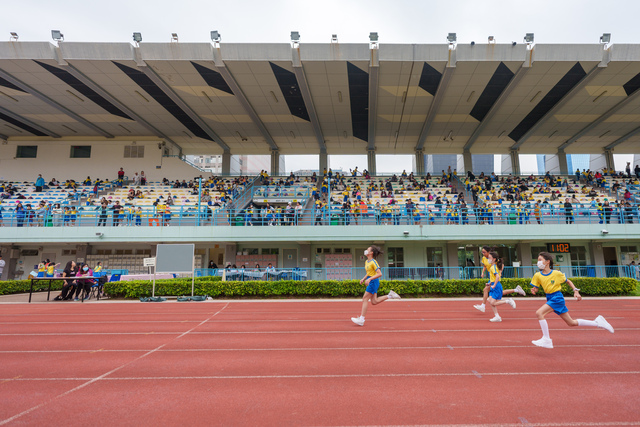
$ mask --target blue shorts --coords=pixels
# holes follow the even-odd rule
[[[369,284],[366,289],[366,292],[368,292],[372,294],[377,294],[380,284],[379,279],[374,279],[369,282]],[[371,276],[366,276],[365,280],[369,278]]]
[[[494,288],[490,289],[489,296],[495,300],[497,301],[502,299],[503,294],[503,290],[502,286],[500,282],[498,282]]]
[[[37,277],[45,277],[45,272],[38,272]]]
[[[558,291],[553,293],[546,295],[547,302],[546,304],[550,306],[554,311],[558,315],[568,312],[568,308],[566,306],[565,300],[563,295],[561,291]]]

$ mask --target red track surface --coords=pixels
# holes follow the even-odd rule
[[[477,312],[470,301],[402,300],[371,307],[364,327],[355,326],[348,318],[359,314],[360,302],[336,301],[140,303],[2,305],[0,314],[0,425],[309,425],[386,425],[573,426],[640,425],[640,299],[623,299],[567,301],[572,317],[591,319],[602,313],[617,331],[614,335],[597,328],[569,328],[555,315],[548,316],[554,350],[536,348],[529,342],[542,336],[534,313],[543,300],[520,298],[517,310],[501,306],[502,323],[489,323],[490,314]]]

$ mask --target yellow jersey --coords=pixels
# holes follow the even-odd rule
[[[548,294],[556,292],[561,290],[561,285],[567,281],[566,276],[561,272],[557,270],[553,270],[548,274],[546,275],[541,272],[536,272],[531,281],[531,286],[538,288],[542,287],[545,293]]]
[[[48,275],[52,275],[54,274],[55,264],[52,263],[48,265],[46,269]]]
[[[376,273],[380,268],[379,264],[378,263],[375,259],[371,259],[366,261],[365,266],[367,276],[371,277],[375,275]]]
[[[481,260],[481,262],[486,270],[489,272],[490,270],[491,264],[486,257],[483,256]]]
[[[490,281],[491,283],[495,283],[496,281],[496,277],[498,274],[498,270],[496,265],[494,264],[492,265],[490,264],[488,271],[490,275]]]

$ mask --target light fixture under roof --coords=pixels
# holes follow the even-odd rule
[[[495,37],[493,36],[488,36],[488,43],[493,44],[497,43],[496,42]]]
[[[19,36],[18,35],[16,32],[10,32],[10,39],[8,40],[13,41],[18,41]]]
[[[331,43],[338,43],[338,38],[337,34],[332,34],[331,41]]]
[[[178,34],[176,33],[171,33],[171,40],[169,41],[174,42],[178,42]]]
[[[59,41],[57,42],[64,41],[64,36],[61,32],[60,30],[53,30],[51,31],[52,39],[55,41]]]
[[[378,42],[379,38],[378,33],[376,32],[370,32],[369,37],[370,42]]]
[[[212,42],[220,42],[221,38],[221,34],[216,30],[214,30],[210,32],[210,35]]]
[[[534,33],[526,33],[525,37],[524,38],[524,42],[528,44],[532,44],[534,41]]]
[[[290,34],[290,38],[292,42],[299,42],[300,40],[300,33],[297,31],[292,31]]]
[[[133,34],[133,38],[134,42],[139,43],[142,41],[142,36],[140,32],[134,32]]]
[[[604,33],[600,38],[600,42],[604,44],[610,43],[611,39],[611,33]]]
[[[457,34],[455,33],[448,33],[447,40],[450,44],[456,43],[457,39]]]

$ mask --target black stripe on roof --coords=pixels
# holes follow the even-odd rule
[[[422,71],[419,83],[419,87],[431,94],[433,97],[436,94],[440,81],[442,77],[442,73],[441,73],[427,63],[425,61]]]
[[[520,123],[516,126],[508,136],[516,142],[527,132],[549,111],[574,87],[577,85],[580,80],[586,76],[586,73],[578,61],[560,80]]]
[[[640,88],[640,73],[636,75],[625,84],[624,83],[623,87],[628,97],[630,95]]]
[[[221,74],[213,70],[203,66],[191,61],[191,63],[197,71],[209,86],[227,93],[234,95],[233,91],[228,85]]]
[[[30,126],[2,113],[0,113],[0,120],[3,120],[19,128],[27,131],[37,136],[49,136],[35,129]]]
[[[49,65],[38,61],[33,61],[35,62],[67,84],[80,93],[111,114],[130,120],[134,120],[111,103],[68,72],[60,68]]]
[[[369,74],[348,61],[347,66],[349,92],[351,109],[352,129],[353,136],[362,140],[368,141],[368,112],[369,90]]]
[[[17,86],[10,82],[0,77],[0,86],[1,86],[12,89],[18,91],[26,93],[26,92]]]
[[[471,116],[479,121],[482,121],[500,96],[515,74],[501,61],[496,70],[478,99],[470,113]]]
[[[304,120],[311,121],[305,104],[300,89],[297,79],[294,73],[283,68],[271,62],[269,62],[284,98],[286,102],[291,114]]]
[[[112,62],[154,99],[173,116],[196,136],[207,140],[214,141],[211,137],[194,121],[166,94],[148,77],[142,72],[114,61]]]

